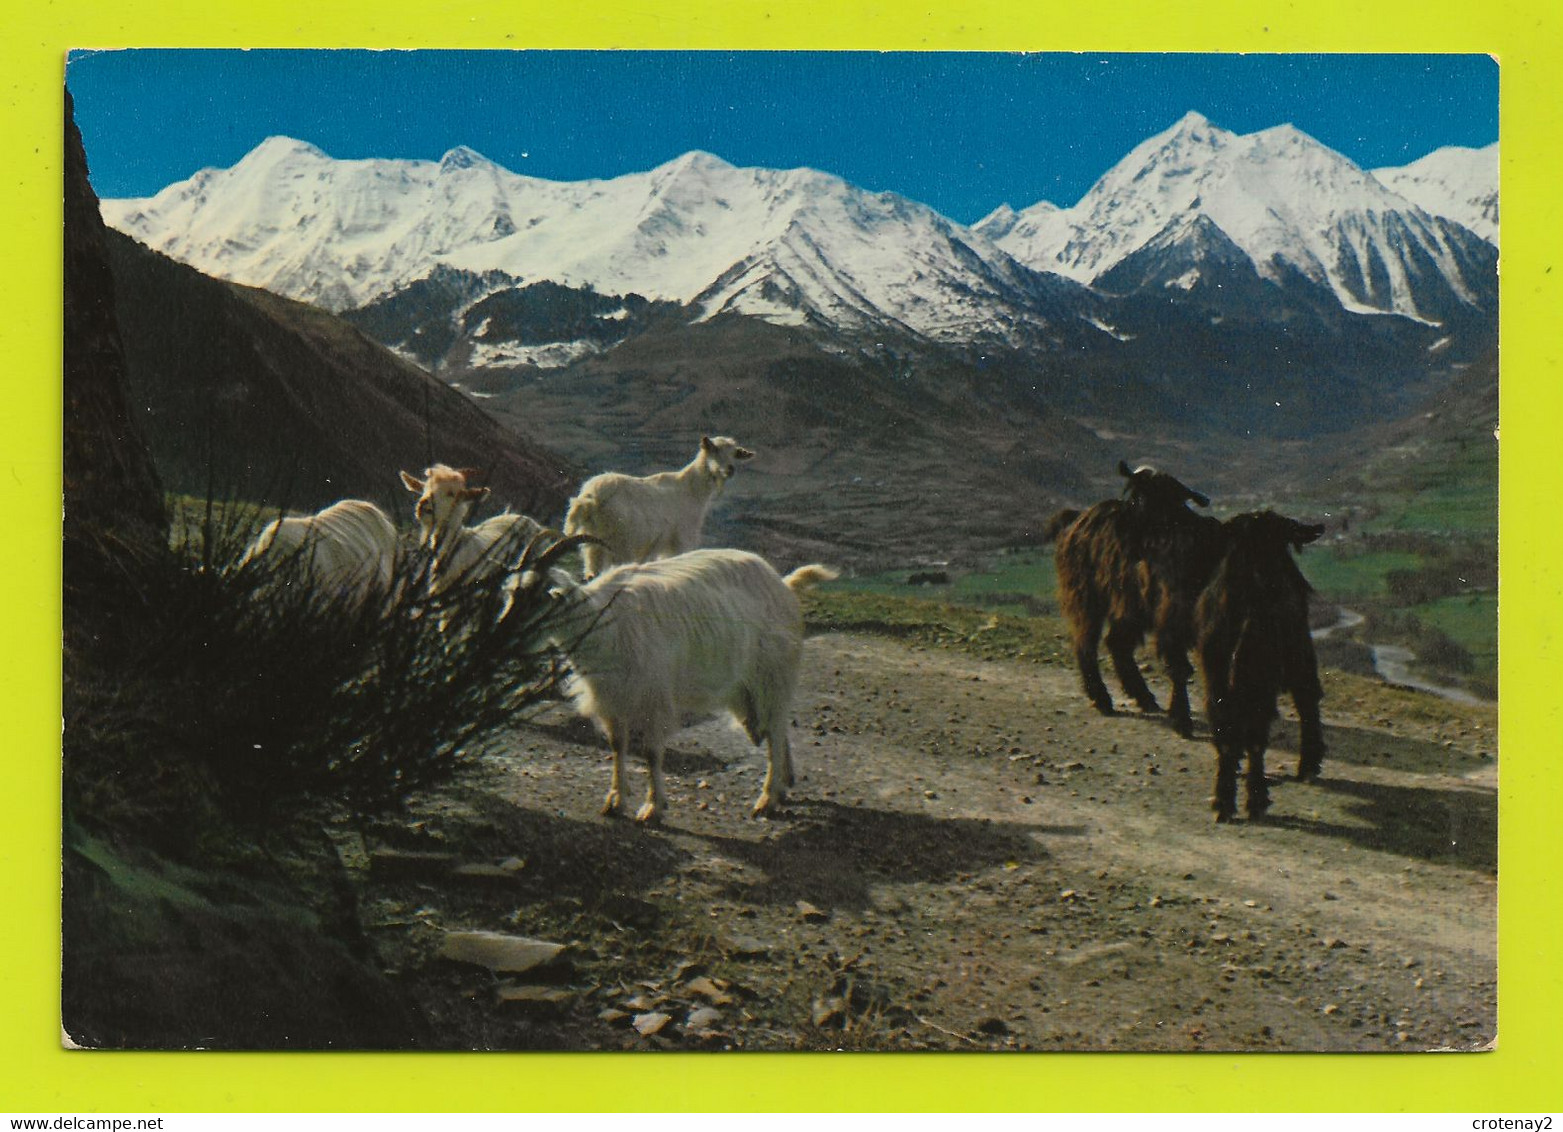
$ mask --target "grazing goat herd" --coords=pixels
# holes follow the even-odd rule
[[[469,527],[467,518],[490,489],[469,484],[475,472],[438,465],[400,479],[418,497],[415,510],[431,599],[469,585],[489,585],[508,611],[520,592],[547,603],[540,637],[526,644],[556,648],[569,661],[571,698],[580,714],[596,723],[613,751],[612,779],[602,812],[620,811],[628,751],[637,744],[648,765],[648,787],[636,820],[656,822],[666,805],[661,752],[686,719],[726,709],[768,753],[766,776],[752,812],[762,816],[778,807],[795,779],[787,726],[802,652],[803,616],[797,593],[839,575],[825,565],[804,566],[783,578],[765,560],[742,550],[698,548],[706,514],[739,464],[755,455],[728,437],[703,437],[694,460],[680,470],[641,477],[605,472],[586,481],[569,505],[562,537],[523,515],[506,512]],[[1246,814],[1259,819],[1270,805],[1263,759],[1281,691],[1291,693],[1302,727],[1297,779],[1317,778],[1325,749],[1318,708],[1322,695],[1307,617],[1308,585],[1290,554],[1324,531],[1266,510],[1221,521],[1189,510],[1210,501],[1164,472],[1121,464],[1123,497],[1053,515],[1045,532],[1055,544],[1060,598],[1086,694],[1103,715],[1115,711],[1097,662],[1102,634],[1122,689],[1146,712],[1160,709],[1133,656],[1149,635],[1172,680],[1169,719],[1185,739],[1194,733],[1187,688],[1195,652],[1206,691],[1206,713],[1218,759],[1214,804],[1218,822],[1235,816],[1238,765],[1248,756]],[[345,499],[312,516],[280,518],[263,527],[240,564],[304,553],[311,589],[354,606],[393,590],[398,537],[391,520],[373,503]],[[585,566],[579,579],[553,564],[577,548]]]

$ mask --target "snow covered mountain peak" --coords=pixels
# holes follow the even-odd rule
[[[973,225],[973,229],[985,234],[991,239],[997,239],[1009,233],[1020,218],[1020,214],[1006,201],[1000,205]]]
[[[737,167],[714,154],[701,150],[690,150],[659,167],[657,171],[665,171],[671,175],[691,174],[696,175],[721,175],[735,171]]]
[[[1165,146],[1170,143],[1181,143],[1197,147],[1209,147],[1221,144],[1231,139],[1234,135],[1216,126],[1204,115],[1196,110],[1190,110],[1160,135],[1153,136],[1145,145]]]
[[[1432,213],[1454,219],[1497,247],[1499,240],[1499,142],[1480,148],[1455,146],[1443,147],[1403,167],[1372,169],[1373,176],[1391,189]]]
[[[499,168],[495,164],[478,152],[464,145],[459,145],[446,152],[440,160],[439,166],[441,173],[474,168]]]
[[[1427,213],[1339,154],[1289,123],[1242,136],[1223,129],[1192,111],[1168,129],[1144,141],[1104,175],[1073,208],[1026,210],[1005,235],[995,237],[1000,247],[1037,270],[1054,271],[1084,283],[1099,282],[1127,258],[1176,228],[1177,218],[1201,214],[1246,255],[1261,277],[1278,283],[1300,277],[1329,290],[1348,310],[1389,312],[1426,318],[1428,264],[1437,264],[1437,276],[1451,289],[1459,302],[1473,302],[1473,284],[1464,278],[1464,266],[1481,257],[1463,245],[1469,237]]]
[[[1289,148],[1324,148],[1320,142],[1291,123],[1283,123],[1257,131],[1249,136],[1262,147],[1278,150]]]
[[[272,135],[265,139],[245,156],[244,161],[252,161],[258,164],[273,164],[295,159],[328,159],[326,154],[311,143],[283,135]]]

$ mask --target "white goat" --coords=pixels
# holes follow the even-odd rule
[[[639,741],[650,775],[646,799],[635,817],[642,822],[656,822],[666,801],[661,759],[666,741],[681,728],[686,713],[704,715],[725,709],[742,724],[753,743],[768,745],[767,773],[753,811],[757,817],[779,806],[794,779],[787,728],[803,640],[803,616],[796,592],[838,575],[819,564],[799,568],[784,579],[763,559],[743,551],[711,548],[648,563],[621,565],[583,583],[558,570],[551,571],[557,608],[542,629],[548,642],[563,651],[573,670],[569,688],[577,710],[599,726],[613,750],[613,772],[602,813],[617,812],[626,789],[624,763],[632,742]],[[523,586],[540,582],[523,578]]]
[[[588,534],[600,541],[583,546],[585,577],[590,579],[612,565],[664,558],[697,549],[707,511],[735,471],[737,463],[752,458],[754,454],[729,437],[702,437],[698,454],[683,469],[641,477],[605,472],[586,481],[570,504],[565,523],[565,535]]]
[[[322,601],[358,606],[377,595],[384,595],[392,585],[396,552],[396,531],[389,518],[374,504],[360,500],[342,500],[311,516],[280,517],[267,524],[249,546],[239,564],[241,569],[261,561],[278,572],[279,579],[295,568]]]
[[[441,464],[426,469],[422,480],[403,471],[399,474],[407,489],[420,495],[414,510],[420,526],[420,545],[432,553],[429,581],[429,595],[435,597],[460,582],[482,582],[513,566],[526,546],[544,529],[528,516],[507,511],[469,528],[464,522],[477,502],[489,495],[489,487],[468,487],[467,480],[474,470],[457,470]]]

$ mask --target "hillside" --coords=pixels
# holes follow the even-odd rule
[[[433,461],[483,468],[498,502],[549,520],[558,517],[578,476],[574,464],[514,430],[501,427],[468,399],[336,318],[316,308],[261,291],[211,279],[110,230],[110,253],[116,284],[116,309],[124,344],[131,398],[164,484],[169,491],[204,496],[207,491],[305,509],[354,495],[407,511],[406,494],[395,477],[398,468],[420,469]]]
[[[759,453],[733,480],[707,521],[707,544],[748,546],[782,561],[818,558],[867,566],[959,556],[1036,539],[1043,519],[1065,498],[1094,490],[1087,476],[1111,473],[1119,450],[1003,379],[932,353],[897,352],[870,356],[826,352],[805,332],[730,316],[691,327],[671,326],[633,338],[607,354],[584,359],[565,371],[457,371],[450,376],[490,393],[483,404],[501,420],[527,424],[595,472],[612,468],[642,474],[683,465],[704,433],[730,434]]]

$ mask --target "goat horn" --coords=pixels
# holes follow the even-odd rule
[[[1180,490],[1184,493],[1185,498],[1201,507],[1207,507],[1211,504],[1209,498],[1203,494],[1189,487],[1174,477],[1163,473],[1166,479],[1170,480]]]
[[[587,544],[602,545],[602,540],[588,534],[574,534],[559,540],[546,548],[534,558],[533,551],[540,540],[535,539],[529,544],[516,568],[517,574],[523,574],[530,569],[542,577],[555,561],[579,547]]]
[[[1290,520],[1293,530],[1291,541],[1294,547],[1300,550],[1303,545],[1315,541],[1323,534],[1325,529],[1323,524],[1307,524],[1294,520]]]

